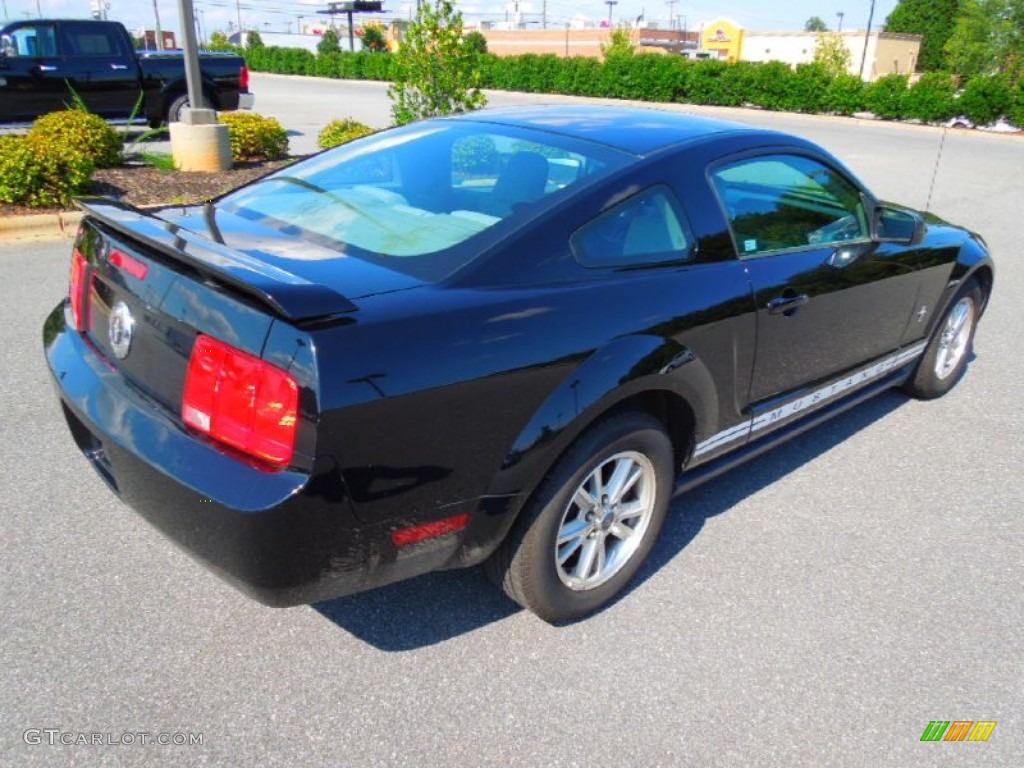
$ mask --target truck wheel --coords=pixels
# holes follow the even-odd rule
[[[166,119],[167,123],[177,122],[181,121],[182,112],[191,105],[187,94],[181,94],[173,99],[168,107]]]
[[[631,412],[610,417],[586,431],[560,460],[520,516],[515,527],[485,565],[485,571],[514,600],[548,622],[572,621],[594,612],[612,600],[635,575],[653,546],[667,513],[674,481],[672,445],[660,422],[648,414]]]

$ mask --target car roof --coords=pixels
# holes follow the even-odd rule
[[[699,117],[681,112],[621,106],[545,104],[541,105],[486,109],[460,115],[453,119],[528,128],[607,145],[634,155],[647,155],[669,146],[721,137],[728,134],[761,134],[778,139],[782,134],[726,121]]]

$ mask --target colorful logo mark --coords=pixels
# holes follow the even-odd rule
[[[929,721],[919,741],[987,741],[998,721]]]

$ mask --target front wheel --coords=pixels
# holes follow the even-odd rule
[[[978,282],[972,278],[964,283],[935,329],[916,370],[904,387],[908,393],[922,399],[933,399],[943,395],[953,388],[965,372],[972,348],[974,336],[983,303],[983,294]]]
[[[524,510],[511,533],[485,565],[486,572],[514,600],[549,622],[572,621],[600,609],[619,593],[639,569],[651,549],[667,514],[674,478],[672,445],[660,422],[647,414],[631,412],[610,417],[585,432],[561,459]]]

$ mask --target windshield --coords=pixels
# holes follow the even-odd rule
[[[544,133],[468,121],[439,121],[422,123],[385,132],[343,146],[281,170],[220,200],[217,207],[300,239],[327,246],[341,254],[358,256],[428,280],[439,279],[473,258],[509,225],[514,226],[555,204],[573,189],[625,165],[630,157],[601,146]]]

